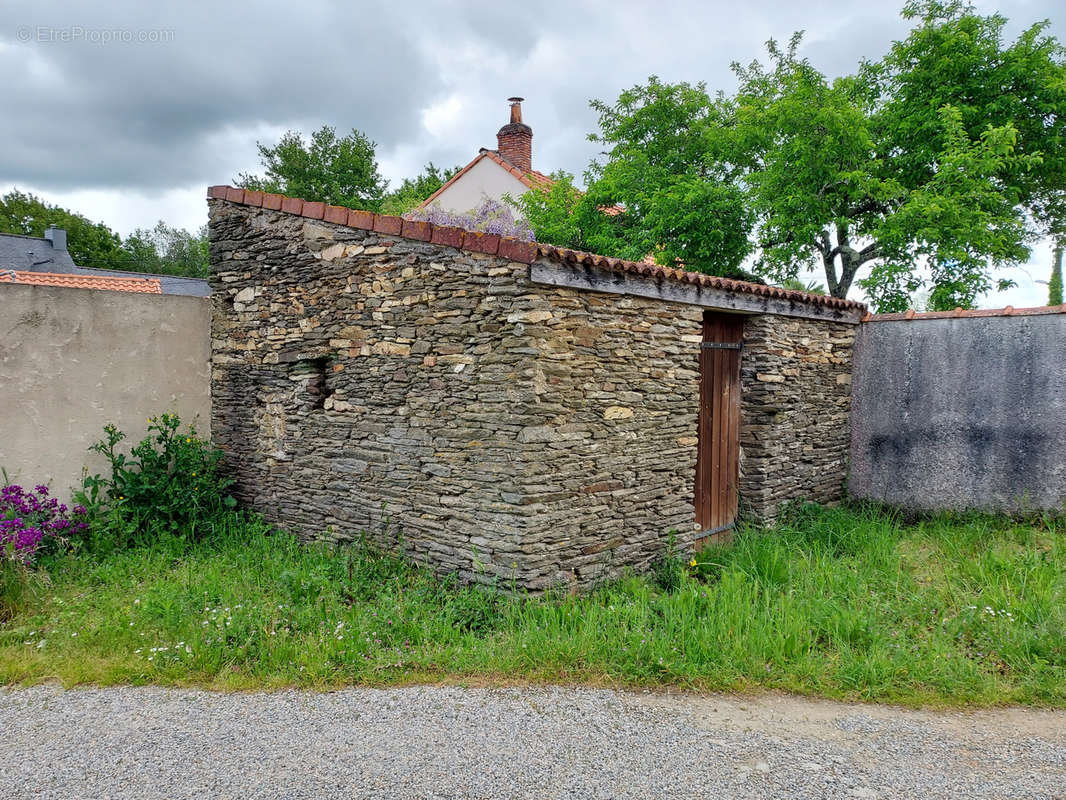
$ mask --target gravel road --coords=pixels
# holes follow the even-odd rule
[[[773,694],[749,698],[554,688],[496,689],[430,688],[229,694],[154,688],[76,689],[41,688],[0,690],[0,798],[353,798],[1066,798],[1066,712],[1013,709],[967,713],[916,712],[887,707],[838,704]]]

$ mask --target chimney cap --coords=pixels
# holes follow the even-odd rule
[[[520,102],[524,101],[525,98],[521,97],[513,96],[515,97],[509,97],[508,100],[510,102]]]

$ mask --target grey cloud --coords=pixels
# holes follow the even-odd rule
[[[326,122],[344,130],[357,126],[378,142],[381,159],[415,170],[428,159],[444,166],[468,161],[480,146],[490,146],[506,115],[505,97],[517,93],[527,96],[526,119],[534,128],[534,165],[546,171],[563,168],[581,175],[597,148],[584,137],[597,126],[589,98],[614,99],[621,90],[656,74],[666,80],[706,80],[711,90],[735,86],[728,63],[762,57],[766,38],[786,40],[795,29],[807,30],[804,53],[830,74],[851,70],[861,56],[877,57],[906,30],[895,3],[856,4],[838,0],[807,2],[678,2],[651,4],[624,0],[550,0],[541,3],[447,2],[388,4],[259,0],[253,2],[179,3],[111,2],[78,12],[59,2],[7,2],[0,15],[0,180],[59,190],[98,188],[152,190],[225,181],[256,163],[256,131],[291,128],[311,130]],[[19,43],[18,30],[22,25],[173,30],[173,41],[161,44]],[[1055,0],[1004,0],[1000,7],[1018,25],[1051,16],[1055,34],[1064,39],[1064,16]],[[430,134],[422,124],[422,110],[453,94],[464,100],[464,115],[445,138]]]

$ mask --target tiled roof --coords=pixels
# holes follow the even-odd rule
[[[208,187],[208,198],[285,212],[356,228],[484,253],[528,264],[541,257],[557,262],[640,276],[654,281],[670,281],[752,295],[787,300],[838,309],[865,310],[864,304],[848,300],[724,278],[642,262],[634,262],[452,227],[436,226],[428,222],[407,220],[397,216],[379,214],[274,194],[219,185]]]
[[[905,312],[874,314],[866,314],[861,321],[869,322],[915,320],[962,318],[1009,316],[1027,316],[1066,313],[1066,304],[1055,306],[1045,306],[1022,308],[1007,307],[998,309],[972,309],[966,310],[958,308],[951,311],[931,312],[917,312],[912,309]]]
[[[814,294],[704,274],[692,271],[666,267],[647,261],[635,262],[577,251],[550,245],[537,244],[538,254],[556,262],[596,268],[612,272],[638,275],[657,280],[668,280],[726,291],[800,302],[840,309],[863,310],[866,306],[859,302],[823,295]]]
[[[8,270],[0,270],[0,282],[33,285],[107,290],[140,293],[162,294],[159,279],[100,276],[65,273],[49,273]]]

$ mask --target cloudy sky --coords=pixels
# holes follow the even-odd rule
[[[876,58],[907,31],[897,2],[833,0],[712,0],[656,3],[603,0],[372,3],[319,0],[236,0],[163,4],[141,0],[86,3],[0,0],[0,193],[15,185],[101,221],[124,234],[159,220],[193,230],[206,221],[205,187],[259,168],[256,141],[273,142],[288,128],[309,132],[327,123],[344,132],[355,126],[376,140],[382,172],[393,182],[418,172],[428,160],[444,166],[467,163],[480,146],[495,146],[495,131],[506,121],[508,96],[524,95],[524,118],[534,129],[534,166],[546,172],[561,168],[580,174],[596,152],[585,136],[596,127],[589,98],[609,99],[653,73],[668,81],[706,81],[711,88],[733,89],[730,61],[756,58],[768,38],[786,39],[795,29],[806,30],[804,54],[830,75],[851,71],[861,57]],[[1011,20],[1011,33],[1046,17],[1059,40],[1066,40],[1066,7],[1061,0],[1003,0],[976,3],[982,11],[998,10]],[[1043,303],[1050,254],[1043,244],[1017,278],[1020,288],[985,299],[983,305]]]

